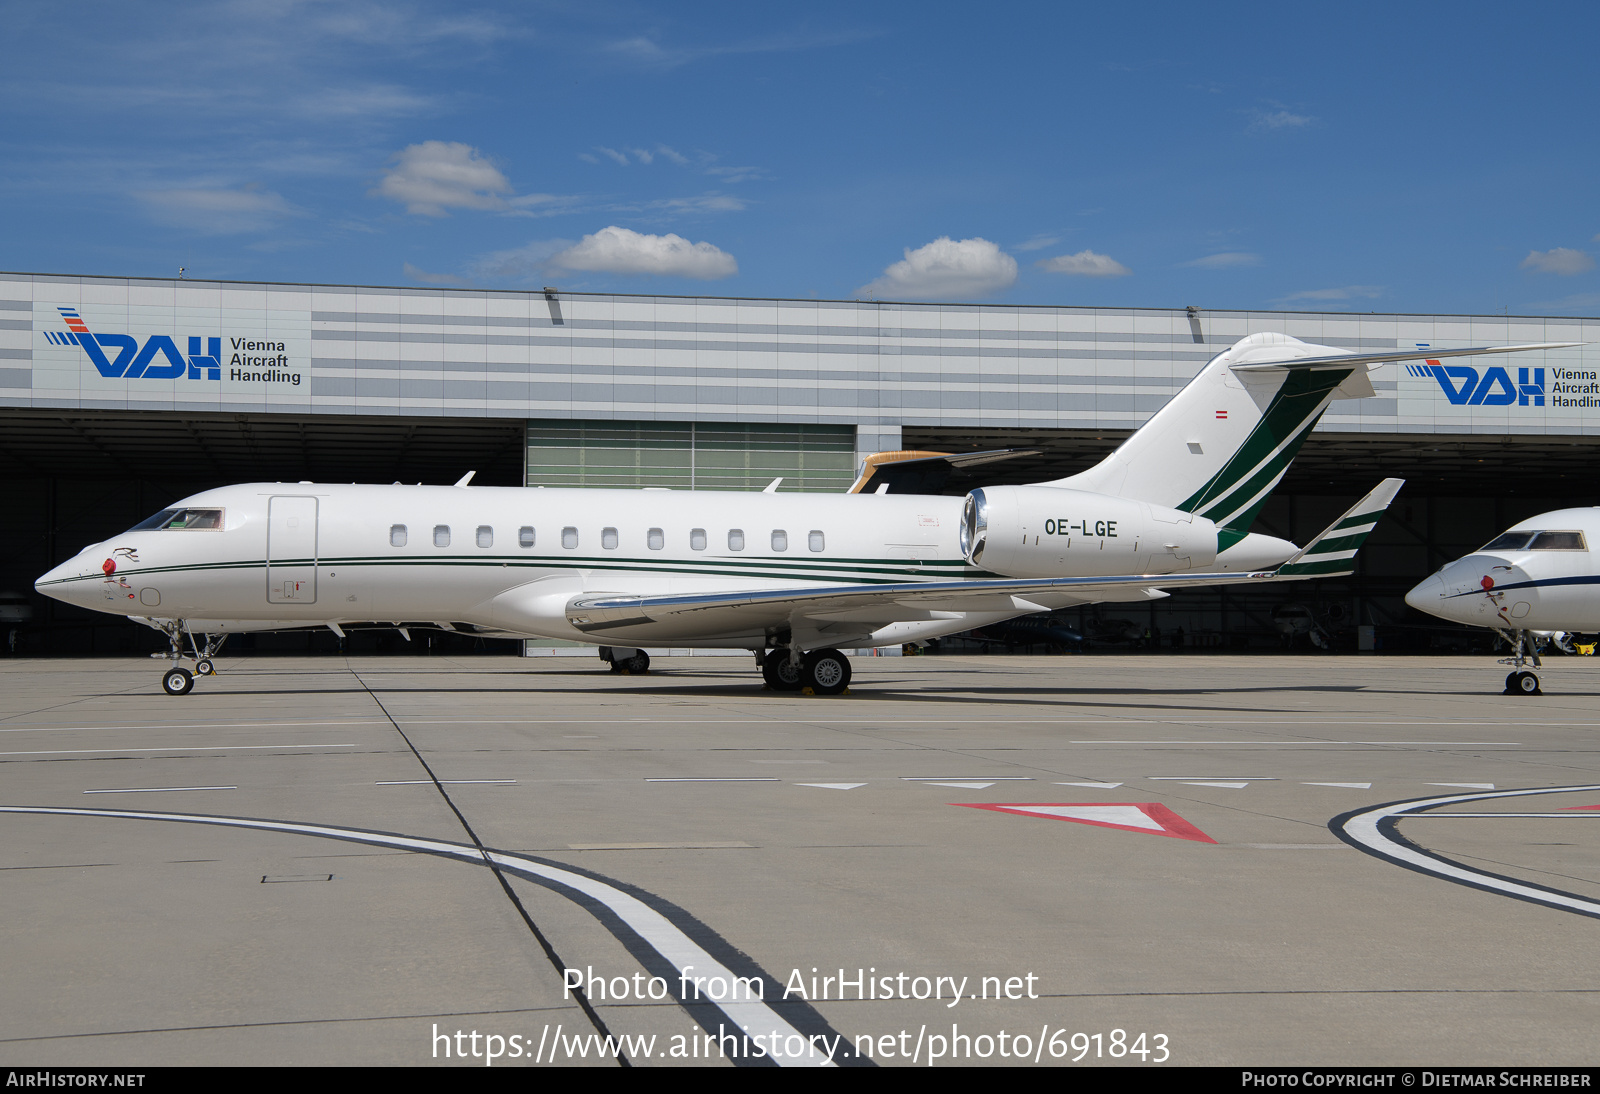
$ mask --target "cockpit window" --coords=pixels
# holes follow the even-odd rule
[[[1582,551],[1586,549],[1583,533],[1579,531],[1544,531],[1536,534],[1528,549],[1537,551],[1544,550],[1571,550]]]
[[[134,526],[128,531],[151,530],[217,530],[223,528],[223,510],[210,508],[177,508],[164,510]]]
[[[1504,533],[1481,549],[1487,551],[1555,550],[1587,550],[1585,539],[1582,531],[1514,531]]]

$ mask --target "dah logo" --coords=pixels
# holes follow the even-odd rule
[[[75,308],[57,307],[71,333],[45,332],[47,339],[58,345],[78,345],[85,351],[101,375],[108,378],[175,379],[179,378],[221,380],[222,338],[206,337],[205,353],[201,352],[202,337],[188,336],[188,356],[181,354],[173,338],[168,335],[151,335],[141,347],[133,336],[122,334],[92,334]],[[115,351],[115,357],[107,357],[107,349]]]
[[[1544,407],[1545,403],[1545,369],[1541,367],[1520,367],[1517,385],[1513,385],[1504,366],[1488,366],[1481,375],[1475,367],[1461,365],[1443,365],[1440,361],[1430,360],[1422,365],[1407,365],[1408,374],[1419,377],[1431,377],[1437,381],[1452,405],[1485,406],[1507,406],[1511,405]]]

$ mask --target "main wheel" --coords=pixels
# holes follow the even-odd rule
[[[208,676],[215,674],[215,669],[213,661],[208,658],[202,658],[196,664],[195,671],[197,675]]]
[[[189,693],[193,687],[193,678],[188,670],[176,667],[167,671],[162,678],[163,689],[170,695],[181,695]]]
[[[768,687],[775,691],[799,691],[804,685],[801,678],[801,666],[792,664],[789,655],[789,651],[785,649],[775,649],[768,653],[763,661],[762,672],[764,680]]]
[[[848,658],[836,649],[813,650],[806,655],[802,663],[801,676],[805,686],[812,688],[815,693],[827,695],[839,694],[845,690],[851,680],[851,668]]]
[[[649,655],[645,651],[641,650],[625,661],[623,666],[632,674],[644,674],[648,672],[650,661]]]
[[[1518,682],[1522,673],[1515,670],[1508,674],[1505,680],[1505,693],[1510,695],[1518,692]]]
[[[1542,694],[1538,677],[1532,672],[1525,671],[1518,674],[1515,686],[1518,693],[1527,695],[1536,694]]]

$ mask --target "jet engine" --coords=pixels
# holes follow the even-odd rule
[[[1045,486],[998,486],[975,489],[967,495],[960,533],[963,552],[970,563],[1006,577],[1053,577],[1175,573],[1209,566],[1215,561],[1218,543],[1216,526],[1209,519],[1131,499],[1085,491]]]

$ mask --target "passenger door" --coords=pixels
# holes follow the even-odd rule
[[[267,546],[267,601],[272,604],[311,604],[316,603],[318,498],[303,496],[275,496],[270,498]]]

